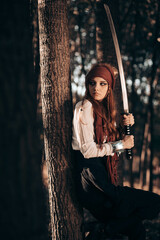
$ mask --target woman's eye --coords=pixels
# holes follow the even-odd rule
[[[89,83],[92,87],[93,85],[94,87],[95,83],[94,81],[90,81]]]
[[[106,84],[108,83],[102,83],[99,85],[104,86],[108,85]]]

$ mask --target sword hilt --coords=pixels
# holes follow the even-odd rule
[[[126,149],[126,157],[128,160],[132,160],[133,159],[132,150],[133,149]],[[132,135],[131,130],[131,125],[125,125],[124,128],[125,135]],[[124,116],[122,115],[126,114],[124,115],[128,115],[131,114],[127,111],[124,111],[124,113],[120,115]]]
[[[132,149],[126,149],[126,156],[128,160],[132,160],[133,156],[132,153]],[[125,128],[125,134],[127,135],[131,135],[131,125],[126,125]]]

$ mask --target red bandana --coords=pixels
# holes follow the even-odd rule
[[[97,66],[92,69],[90,71],[87,75],[86,77],[86,81],[90,80],[96,77],[100,77],[107,81],[112,88],[113,89],[115,85],[115,81],[114,74],[111,68],[110,68],[106,66]]]

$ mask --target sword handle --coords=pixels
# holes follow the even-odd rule
[[[132,160],[133,156],[132,155],[132,149],[126,149],[126,156],[128,160]],[[125,128],[125,135],[131,135],[131,126],[130,125],[126,125]]]

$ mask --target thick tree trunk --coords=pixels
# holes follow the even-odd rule
[[[45,202],[41,176],[41,155],[40,142],[37,129],[36,114],[36,96],[37,80],[34,76],[31,27],[30,20],[30,7],[29,0],[15,1],[5,1],[1,2],[0,15],[1,27],[0,50],[1,54],[0,75],[1,82],[0,83],[0,130],[1,134],[0,143],[1,152],[0,165],[1,198],[0,199],[0,238],[8,240],[13,239],[19,240],[26,239],[48,239],[47,228],[46,211],[44,202]]]
[[[75,196],[75,190],[73,182],[73,165],[71,159],[71,141],[72,113],[71,94],[69,74],[69,63],[70,65],[69,48],[68,23],[67,18],[67,1],[63,0],[64,1],[38,0],[39,16],[39,26],[40,48],[41,87],[42,97],[42,108],[44,131],[45,154],[48,171],[48,183],[49,193],[50,211],[51,223],[52,239],[57,240],[78,240],[82,239],[80,226],[81,220]]]

